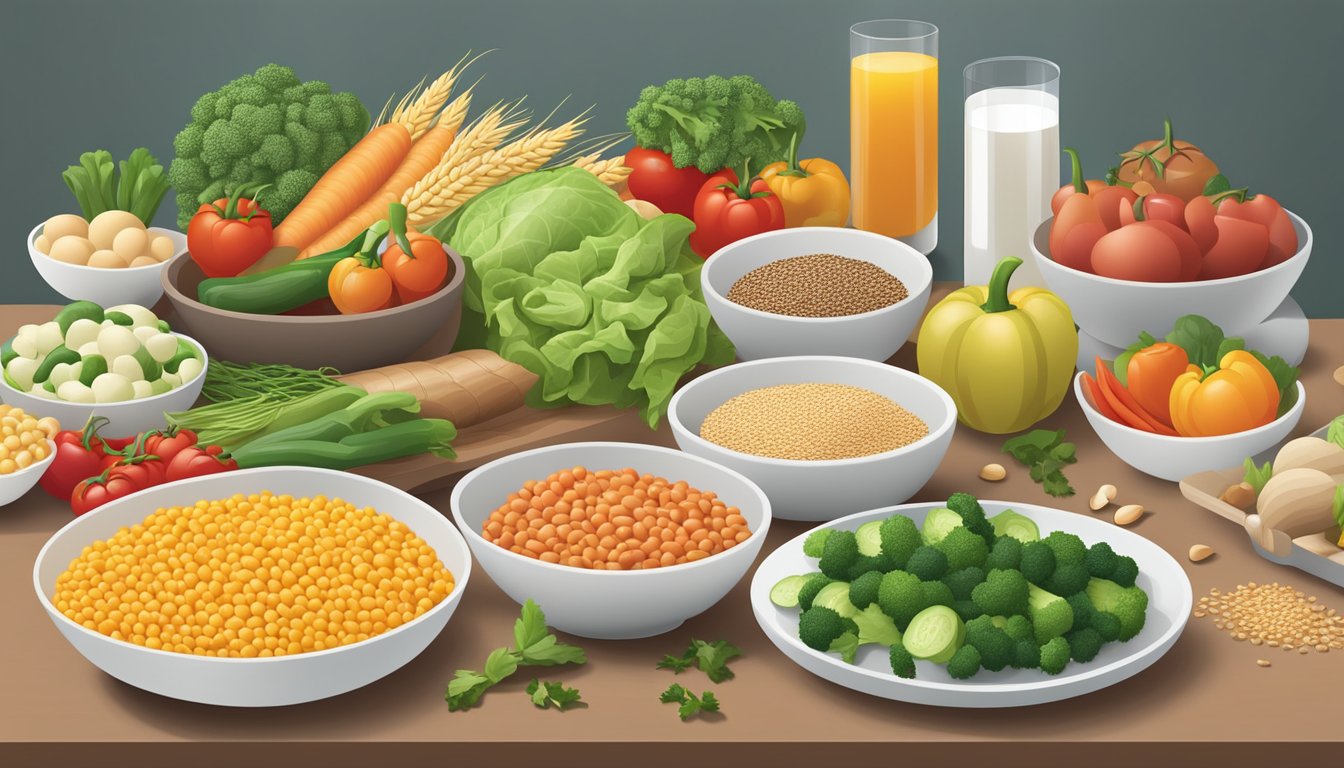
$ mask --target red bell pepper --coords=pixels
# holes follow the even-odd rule
[[[124,459],[95,477],[88,478],[77,485],[70,496],[71,509],[75,516],[80,516],[110,501],[164,483],[166,469],[163,462],[153,455],[143,455],[132,458]]]
[[[709,176],[694,166],[677,168],[668,154],[656,149],[636,147],[626,153],[624,163],[632,169],[627,179],[627,189],[635,198],[649,202],[665,213],[675,213],[693,219],[695,199]]]
[[[750,175],[748,165],[744,164],[742,177],[747,181],[740,182],[737,173],[731,169],[724,169],[710,176],[701,188],[695,200],[694,213],[695,228],[689,239],[692,250],[704,259],[723,247],[745,237],[785,228],[784,207],[762,179]]]
[[[108,440],[101,437],[98,433],[100,427],[109,421],[104,417],[90,417],[82,431],[63,430],[54,437],[56,457],[38,481],[41,488],[50,495],[66,501],[81,480],[99,474],[123,457],[115,453],[127,444],[124,440]]]
[[[237,188],[228,196],[200,206],[189,223],[187,233],[188,248],[192,258],[207,277],[234,277],[254,264],[274,246],[272,220],[269,212],[259,206],[255,198],[268,185],[256,186],[250,185]]]
[[[167,482],[173,482],[178,480],[215,474],[238,469],[238,465],[235,460],[226,456],[218,446],[210,446],[203,448],[195,444],[180,451],[167,464],[165,478]]]

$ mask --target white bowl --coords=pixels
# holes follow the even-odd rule
[[[1143,331],[1158,333],[1161,329],[1170,329],[1179,317],[1190,314],[1203,315],[1230,335],[1239,335],[1266,320],[1283,302],[1303,272],[1311,253],[1313,233],[1304,220],[1288,212],[1300,241],[1297,253],[1278,265],[1242,276],[1195,282],[1149,283],[1113,279],[1083,272],[1055,262],[1048,255],[1049,232],[1053,219],[1048,219],[1038,227],[1032,241],[1032,253],[1047,286],[1068,304],[1079,327],[1101,342],[1123,348],[1133,343]]]
[[[1175,482],[1195,473],[1241,465],[1247,457],[1254,456],[1276,445],[1288,436],[1300,420],[1306,401],[1305,389],[1300,381],[1296,383],[1299,398],[1292,408],[1273,422],[1251,430],[1225,435],[1206,437],[1172,437],[1139,430],[1113,421],[1098,411],[1085,396],[1081,371],[1074,379],[1075,395],[1090,425],[1108,449],[1127,464],[1144,473],[1166,480]]]
[[[839,355],[879,361],[887,360],[904,344],[923,315],[930,293],[934,273],[927,257],[899,240],[860,230],[829,227],[800,227],[769,232],[739,240],[714,252],[701,269],[701,281],[704,298],[714,320],[734,344],[742,360],[814,354]],[[754,269],[781,259],[812,254],[834,254],[875,264],[902,281],[909,293],[907,298],[890,306],[861,314],[827,318],[794,317],[755,310],[728,300],[726,296],[735,282]]]
[[[38,224],[30,233],[27,240],[28,249],[32,263],[44,280],[55,290],[70,299],[91,301],[105,307],[123,304],[135,304],[151,308],[163,295],[162,273],[171,258],[157,264],[138,267],[116,268],[91,267],[58,261],[38,251],[35,246],[36,237],[41,234],[44,224]],[[150,226],[148,230],[151,234],[168,236],[174,243],[174,258],[181,256],[187,249],[186,235],[177,231]]]
[[[0,377],[0,401],[22,408],[27,412],[56,418],[65,429],[80,429],[93,414],[109,419],[101,432],[110,437],[130,436],[144,431],[162,428],[166,425],[163,413],[187,410],[194,405],[204,385],[206,370],[209,364],[208,354],[199,342],[182,334],[174,334],[195,347],[201,356],[202,372],[192,380],[170,391],[149,397],[112,403],[86,404],[45,398],[17,390]]]
[[[776,518],[813,521],[835,519],[855,512],[907,501],[931,478],[949,447],[957,420],[957,406],[939,386],[912,372],[878,362],[845,357],[812,356],[770,359],[736,364],[713,371],[688,382],[671,400],[668,417],[677,444],[682,450],[737,471],[759,484],[769,498]],[[800,383],[834,383],[860,387],[886,397],[919,417],[929,426],[929,436],[893,451],[850,459],[822,461],[786,460],[751,455],[727,449],[700,437],[701,424],[707,415],[727,400],[742,393],[764,387]]]
[[[530,597],[542,607],[551,626],[571,634],[598,639],[629,639],[664,634],[716,604],[746,573],[764,544],[772,516],[766,495],[746,477],[702,459],[664,447],[610,442],[592,442],[550,446],[507,456],[475,469],[457,482],[450,498],[453,518],[483,569],[510,598],[521,603]],[[728,505],[739,509],[753,534],[741,544],[699,561],[643,571],[599,571],[548,563],[516,554],[482,537],[481,528],[488,516],[525,484],[578,465],[593,470],[630,468],[715,493]]]
[[[56,453],[56,444],[48,438],[47,443],[48,455],[41,461],[26,468],[7,474],[0,474],[0,506],[4,506],[14,502],[23,496],[37,484],[40,478],[54,460]],[[45,415],[38,413],[35,418]]]
[[[112,676],[138,688],[173,698],[208,704],[245,707],[280,706],[316,700],[353,690],[387,675],[412,660],[438,636],[459,603],[470,576],[471,559],[463,538],[441,513],[411,495],[380,482],[348,473],[313,468],[269,467],[195,478],[150,488],[110,502],[78,518],[53,535],[39,553],[32,575],[37,597],[63,636],[90,662]],[[298,497],[324,495],[372,507],[404,523],[430,545],[454,577],[454,588],[449,596],[416,620],[364,641],[337,648],[287,656],[252,659],[197,656],[153,649],[113,639],[73,622],[50,603],[57,578],[91,542],[113,536],[121,527],[134,525],[160,507],[193,504],[200,499],[221,499],[264,490]]]

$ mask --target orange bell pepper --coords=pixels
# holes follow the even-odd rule
[[[1169,406],[1173,425],[1179,434],[1192,437],[1222,435],[1251,430],[1272,422],[1276,417],[1280,398],[1278,386],[1269,370],[1251,354],[1243,350],[1233,350],[1222,357],[1217,370],[1206,373],[1193,365],[1174,382],[1170,395]]]
[[[1188,354],[1180,346],[1167,342],[1159,342],[1134,353],[1128,362],[1126,371],[1128,391],[1146,411],[1167,426],[1172,426],[1170,403],[1172,387],[1177,378],[1187,371],[1189,364]]]
[[[797,160],[797,145],[799,137],[796,133],[791,143],[788,160],[772,163],[761,169],[760,177],[783,206],[786,227],[816,226],[844,227],[849,217],[850,203],[850,188],[843,172],[837,164],[822,158]]]

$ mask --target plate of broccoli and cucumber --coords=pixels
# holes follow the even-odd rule
[[[1135,675],[1159,659],[1178,639],[1192,607],[1192,588],[1182,568],[1166,551],[1139,535],[1097,519],[1045,507],[979,500],[967,493],[955,493],[944,503],[909,504],[865,512],[836,520],[788,542],[764,560],[752,581],[751,598],[756,619],[772,642],[801,667],[832,682],[876,696],[916,703],[963,707],[1027,706],[1089,693]]]

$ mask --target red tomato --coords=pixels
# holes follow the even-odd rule
[[[1278,202],[1268,195],[1258,194],[1242,202],[1232,198],[1226,198],[1218,202],[1215,206],[1218,216],[1228,216],[1258,223],[1266,228],[1269,234],[1269,254],[1261,268],[1274,265],[1289,258],[1297,252],[1299,244],[1296,232],[1291,220]]]
[[[693,219],[695,199],[709,176],[693,166],[676,168],[670,156],[659,150],[636,147],[625,154],[625,165],[632,169],[627,179],[627,187],[634,197],[651,203],[665,213],[674,213]]]
[[[1199,247],[1202,253],[1207,253],[1214,245],[1218,238],[1218,231],[1215,222],[1216,211],[1212,203],[1206,196],[1196,196],[1187,203],[1183,215],[1185,222],[1185,227],[1190,233]]]
[[[1269,231],[1258,223],[1219,214],[1213,219],[1218,235],[1216,243],[1204,256],[1200,279],[1206,280],[1226,278],[1247,274],[1257,270],[1267,257],[1269,245]]]
[[[1067,198],[1052,223],[1049,235],[1050,256],[1054,261],[1070,268],[1090,273],[1094,271],[1091,262],[1093,247],[1108,232],[1098,211],[1095,199],[1085,194],[1075,194]]]
[[[725,169],[713,175],[705,182],[695,200],[694,215],[695,229],[690,236],[690,246],[697,255],[707,258],[724,246],[749,236],[785,228],[784,208],[779,199],[771,193],[765,182],[758,178],[753,179],[745,187],[739,183],[737,174],[732,169]]]
[[[1160,220],[1169,222],[1183,229],[1187,226],[1184,218],[1186,202],[1175,195],[1164,193],[1155,193],[1137,198],[1132,204],[1121,203],[1119,213],[1123,225],[1145,220]]]
[[[57,498],[67,501],[80,481],[99,474],[122,458],[118,455],[108,455],[108,442],[98,434],[99,428],[109,421],[104,417],[91,417],[82,431],[63,430],[54,437],[56,457],[38,481],[43,490]],[[124,440],[112,441],[124,445]]]
[[[440,241],[430,235],[409,231],[406,236],[412,253],[407,254],[396,239],[389,239],[389,245],[382,257],[383,267],[390,276],[401,303],[408,304],[432,295],[442,288],[448,276],[448,258]]]
[[[78,484],[73,491],[70,500],[72,511],[77,517],[108,502],[164,482],[165,470],[163,462],[153,459],[149,460],[128,460],[106,470],[100,475],[86,479]]]
[[[1125,206],[1132,206],[1139,196],[1134,190],[1125,187],[1115,186],[1108,186],[1091,195],[1095,202],[1102,221],[1108,231],[1112,231],[1121,227],[1124,223],[1121,218],[1121,209]]]
[[[207,277],[233,277],[250,267],[273,247],[272,219],[269,212],[259,207],[254,200],[242,197],[238,191],[232,196],[201,205],[189,223],[187,233],[188,248],[192,258]]]
[[[1141,282],[1176,282],[1182,279],[1182,251],[1164,229],[1158,225],[1166,222],[1145,222],[1132,224],[1108,233],[1098,241],[1092,251],[1091,263],[1096,274],[1114,279]]]
[[[237,462],[231,458],[221,460],[218,446],[210,446],[207,450],[197,446],[191,446],[176,454],[171,462],[166,465],[165,478],[167,482],[219,473],[238,469]],[[215,449],[212,454],[211,449]]]
[[[197,444],[197,435],[190,430],[180,430],[173,427],[165,431],[154,431],[146,435],[140,454],[157,456],[166,466],[181,451]]]
[[[1064,153],[1070,158],[1072,169],[1071,182],[1063,186],[1052,196],[1051,203],[1052,214],[1058,216],[1063,204],[1071,197],[1076,194],[1092,195],[1107,186],[1103,180],[1084,180],[1080,158],[1074,148],[1064,148]]]
[[[1203,255],[1195,241],[1187,231],[1168,221],[1157,219],[1152,219],[1145,222],[1139,222],[1149,224],[1165,234],[1176,245],[1180,255],[1180,281],[1187,282],[1197,280],[1202,269]]]

